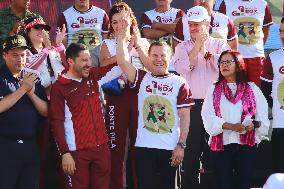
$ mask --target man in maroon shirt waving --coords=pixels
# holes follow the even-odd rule
[[[89,50],[85,44],[71,44],[66,51],[66,59],[69,66],[69,70],[58,77],[58,81],[52,86],[50,104],[50,118],[55,138],[62,156],[62,167],[64,172],[70,176],[69,182],[73,189],[91,188],[94,189],[109,189],[110,162],[110,154],[107,142],[108,138],[104,122],[100,100],[99,88],[97,82],[105,73],[103,69],[107,70],[107,67],[102,68],[91,68],[91,62]]]

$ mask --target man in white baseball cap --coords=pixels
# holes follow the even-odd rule
[[[194,6],[193,8],[189,9],[187,14],[188,16],[188,21],[199,22],[206,21],[204,20],[209,21],[210,21],[210,18],[207,11],[204,7],[200,6]]]
[[[195,107],[190,111],[190,126],[186,144],[186,146],[190,147],[185,149],[184,154],[182,181],[182,189],[191,189],[199,188],[199,182],[198,177],[200,164],[199,160],[205,145],[205,131],[201,115],[201,108],[208,88],[213,82],[217,80],[218,74],[218,67],[217,60],[222,52],[230,48],[225,39],[217,39],[209,36],[210,18],[206,9],[200,6],[196,6],[188,10],[188,20],[190,37],[191,38],[178,44],[175,49],[174,64],[176,71],[187,80],[193,95],[195,103]]]

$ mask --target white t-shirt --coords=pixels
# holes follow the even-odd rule
[[[263,72],[261,76],[261,79],[268,82],[272,82],[272,89],[273,109],[272,107],[273,118],[272,127],[275,128],[284,128],[284,64],[283,60],[284,56],[284,49],[282,48],[270,54],[266,61],[263,68]]]
[[[79,11],[73,6],[63,12],[63,13],[59,18],[58,26],[61,27],[65,23],[67,31],[67,40],[68,47],[72,43],[81,43],[87,45],[91,50],[101,44],[102,40],[102,33],[107,33],[109,26],[109,18],[104,10],[94,6],[91,6],[87,11],[83,12]]]
[[[263,42],[264,34],[262,28],[264,26],[268,26],[272,24],[272,18],[270,10],[265,0],[224,0],[220,6],[220,12],[224,13],[232,20],[237,28],[238,40],[239,44],[238,46],[238,50],[244,58],[264,57],[264,46]]]
[[[184,13],[181,9],[171,8],[167,11],[162,13],[158,12],[154,9],[148,11],[142,14],[141,20],[142,24],[141,30],[143,30],[145,28],[151,28],[151,26],[153,22],[157,22],[165,24],[170,24],[174,23],[177,18],[181,18],[184,14]],[[172,35],[167,35],[165,36],[161,37],[160,36],[159,41],[164,41],[171,45],[172,43]],[[151,43],[151,40],[150,41]]]
[[[174,150],[178,142],[180,134],[180,129],[178,111],[179,108],[191,107],[194,103],[188,85],[185,80],[181,77],[173,74],[169,74],[164,76],[156,76],[141,70],[137,70],[136,79],[132,87],[139,91],[138,94],[138,108],[139,112],[138,121],[137,137],[135,146],[140,147],[155,148],[157,149]]]

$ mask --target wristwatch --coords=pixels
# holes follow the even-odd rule
[[[252,122],[254,126],[254,129],[259,128],[261,126],[261,122],[259,121],[257,121],[253,120]]]
[[[181,147],[183,149],[187,148],[186,147],[186,143],[182,142],[178,142],[177,145]]]

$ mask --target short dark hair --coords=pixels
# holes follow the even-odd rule
[[[222,52],[218,60],[219,74],[219,76],[217,82],[218,83],[225,77],[221,74],[220,67],[220,63],[222,58],[225,54],[229,54],[232,55],[236,65],[236,83],[244,83],[248,82],[247,75],[246,66],[243,59],[240,54],[239,52],[232,50],[227,50]]]
[[[153,46],[157,46],[166,47],[167,48],[167,52],[171,54],[169,55],[172,55],[172,49],[166,42],[160,41],[156,41],[152,43],[151,44],[149,48],[148,53],[150,54],[151,51]]]
[[[282,23],[284,23],[284,17],[282,17],[281,22]]]
[[[80,52],[85,50],[89,50],[89,49],[86,45],[79,43],[71,43],[69,47],[66,50],[66,61],[68,58],[72,58],[70,59],[75,60],[76,57],[78,57]]]

